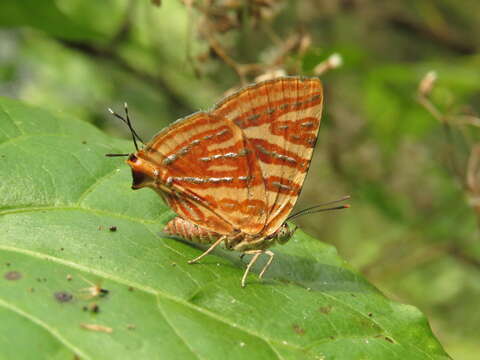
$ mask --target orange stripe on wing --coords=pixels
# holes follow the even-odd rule
[[[289,113],[294,113],[308,109],[321,104],[322,102],[322,94],[320,93],[311,94],[298,98],[288,98],[277,101],[270,102],[264,105],[252,108],[250,113],[244,113],[235,117],[233,120],[239,127],[243,129],[257,126],[274,121],[273,119]],[[229,115],[226,112],[223,116]]]
[[[265,179],[266,190],[274,192],[281,194],[285,194],[294,196],[298,196],[302,187],[290,180],[277,176],[270,176]]]
[[[289,167],[298,169],[298,171],[305,172],[307,171],[310,159],[305,159],[295,153],[286,150],[280,146],[271,143],[266,140],[256,138],[250,140],[256,150],[257,158],[261,161],[268,164],[276,164]]]

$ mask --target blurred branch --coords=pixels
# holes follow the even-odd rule
[[[118,46],[129,39],[131,27],[131,19],[135,9],[136,3],[134,0],[130,0],[127,5],[124,18],[119,28],[108,45],[101,47],[88,42],[63,39],[59,38],[54,39],[66,47],[80,52],[88,56],[112,62],[121,69],[127,72],[145,82],[159,89],[176,110],[180,113],[189,113],[192,109],[190,104],[185,101],[182,94],[178,94],[176,90],[160,77],[154,75],[135,67],[119,55],[115,50]]]
[[[408,32],[417,37],[419,36],[436,43],[453,51],[463,55],[471,55],[477,52],[476,46],[465,41],[463,37],[452,35],[452,31],[441,30],[426,26],[423,24],[407,17],[402,14],[391,14],[387,19],[393,26],[401,30]]]
[[[465,187],[465,172],[457,162],[455,156],[455,148],[453,140],[451,125],[450,124],[451,120],[449,116],[441,112],[430,99],[429,96],[437,80],[437,75],[435,71],[429,71],[423,78],[418,86],[417,95],[417,102],[421,105],[442,125],[448,143],[449,149],[447,152],[449,166],[463,187]]]
[[[286,66],[291,54],[295,54],[299,59],[312,44],[311,36],[301,29],[282,40],[272,32],[268,25],[280,9],[283,1],[261,0],[252,0],[244,2],[196,2],[192,0],[181,0],[191,15],[194,8],[200,15],[200,21],[197,27],[198,34],[208,43],[209,53],[198,58],[204,60],[209,57],[219,59],[236,73],[242,85],[246,84],[251,78],[267,76],[277,72],[288,73]],[[241,32],[247,24],[253,28],[267,24],[265,33],[275,40],[275,54],[269,61],[263,62],[242,63],[237,61],[231,54],[231,50],[220,40],[223,35],[230,32]],[[287,64],[294,68],[292,73],[298,73],[300,68],[298,61],[294,64]],[[194,63],[193,68],[197,69]]]
[[[417,95],[417,101],[436,119],[441,123],[445,132],[447,139],[449,148],[447,153],[449,160],[457,179],[463,188],[468,199],[468,203],[473,209],[476,215],[479,228],[480,226],[480,144],[474,143],[469,150],[468,160],[464,167],[456,162],[455,154],[459,152],[458,148],[454,146],[451,123],[456,127],[465,125],[478,126],[478,118],[470,115],[467,116],[459,114],[450,116],[440,111],[433,103],[429,97],[437,78],[436,73],[431,71],[424,76],[419,85]]]
[[[383,281],[390,279],[398,274],[404,275],[411,271],[415,270],[419,267],[449,256],[461,263],[475,268],[480,271],[480,260],[469,254],[459,246],[446,244],[430,246],[430,242],[426,243],[425,246],[408,252],[402,257],[397,254],[404,248],[403,239],[398,241],[384,245],[375,260],[370,262],[363,267],[360,272],[370,279],[375,279],[375,281]],[[396,254],[396,262],[391,262],[392,254]],[[448,243],[454,243],[459,241],[452,240]]]
[[[61,39],[57,38],[56,40],[64,46],[71,49],[78,51],[88,56],[105,60],[113,63],[123,70],[143,81],[159,89],[171,104],[175,107],[178,112],[189,113],[192,109],[190,104],[183,99],[185,98],[160,77],[151,74],[135,67],[119,55],[109,47],[99,47],[90,43],[85,42]]]

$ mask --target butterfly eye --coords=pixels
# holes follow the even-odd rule
[[[138,158],[133,154],[130,154],[129,158],[128,156],[128,161],[131,162],[135,163],[136,162]]]

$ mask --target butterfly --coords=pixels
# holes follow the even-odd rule
[[[274,255],[269,249],[275,243],[286,243],[297,229],[286,222],[297,200],[310,164],[320,125],[323,100],[323,88],[319,78],[283,77],[257,83],[246,87],[220,101],[211,111],[199,112],[178,120],[160,132],[140,150],[135,140],[141,140],[132,127],[126,110],[126,119],[111,111],[129,126],[137,151],[131,154],[109,154],[114,155],[128,155],[127,163],[131,168],[133,180],[132,189],[148,187],[156,191],[177,215],[164,228],[165,233],[192,241],[211,244],[207,251],[188,263],[197,262],[222,243],[229,249],[253,255],[242,278],[241,284],[244,288],[248,273],[261,254],[270,256],[259,275],[261,278],[272,262]]]

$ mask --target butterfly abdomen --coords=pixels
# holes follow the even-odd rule
[[[168,222],[163,231],[169,235],[179,237],[186,240],[198,243],[207,244],[211,243],[218,239],[218,238],[222,236],[218,233],[210,231],[199,226],[191,222],[187,221],[182,218],[177,216]]]

